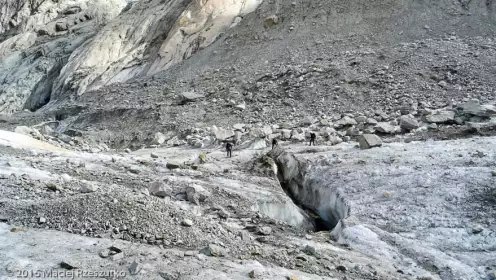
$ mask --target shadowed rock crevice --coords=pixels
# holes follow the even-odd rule
[[[283,189],[290,198],[301,208],[306,211],[313,220],[315,231],[333,230],[342,219],[346,219],[350,214],[350,208],[349,204],[340,190],[329,182],[324,182],[315,177],[311,176],[311,169],[316,168],[300,161],[291,153],[286,152],[280,148],[274,148],[269,154],[277,166],[277,177]]]

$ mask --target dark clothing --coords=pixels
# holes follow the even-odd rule
[[[275,139],[273,139],[272,142],[272,149],[274,149],[274,147],[278,145],[278,141]]]
[[[312,142],[315,147],[315,141],[316,137],[315,133],[311,133],[310,136],[310,146],[312,146]]]
[[[232,145],[229,141],[226,145],[227,157],[232,157]]]

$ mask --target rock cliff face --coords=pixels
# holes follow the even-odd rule
[[[96,0],[66,1],[34,0],[24,1],[8,1],[0,7],[2,11],[0,23],[0,112],[8,114],[24,109],[35,110],[46,104],[50,100],[52,91],[52,85],[59,75],[62,68],[67,62],[74,51],[94,35],[99,26],[119,14],[126,4],[125,0],[104,1]]]
[[[204,1],[182,0],[163,1],[159,0],[145,0],[126,3],[126,0],[115,0],[111,1],[93,0],[65,1],[37,0],[9,1],[1,6],[0,31],[0,112],[10,114],[23,109],[36,110],[50,101],[63,95],[68,96],[72,93],[82,94],[86,91],[117,82],[122,82],[138,76],[153,74],[189,57],[197,51],[215,41],[219,34],[239,23],[243,15],[251,12],[260,4],[261,0],[239,0],[235,1],[219,0]]]

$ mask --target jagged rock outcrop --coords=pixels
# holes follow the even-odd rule
[[[53,83],[59,75],[62,68],[69,59],[71,53],[94,35],[99,26],[117,15],[128,3],[124,0],[114,0],[110,1],[96,0],[63,1],[41,0],[26,0],[22,1],[8,1],[0,7],[2,11],[0,21],[0,113],[9,114],[24,109],[36,110],[47,103],[51,97]]]
[[[200,49],[209,45],[217,39],[219,35],[236,22],[235,18],[253,11],[262,0],[243,0],[229,1],[225,0],[207,1],[177,0],[164,2],[160,0],[149,0],[140,2],[128,12],[106,26],[82,48],[76,50],[54,86],[54,91],[58,93],[73,93],[81,94],[88,90],[96,89],[102,86],[117,82],[122,82],[138,76],[154,74],[171,66],[189,57]]]
[[[78,94],[113,83],[127,81],[132,78],[156,73],[179,62],[215,41],[221,33],[240,22],[242,16],[253,11],[262,0],[213,0],[209,1],[177,0],[172,1],[148,0],[129,2],[122,0],[105,1],[99,0],[59,1],[45,0],[9,1],[0,7],[2,12],[0,22],[0,113],[10,114],[23,109],[36,110],[53,100],[62,96],[69,96],[73,93]]]

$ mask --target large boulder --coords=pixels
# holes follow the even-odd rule
[[[14,131],[15,133],[31,136],[31,135],[33,131],[33,129],[29,127],[25,126],[17,126]]]
[[[335,145],[339,144],[343,142],[342,138],[341,138],[338,136],[331,135],[330,137],[329,135],[328,141],[332,144],[330,145]]]
[[[152,142],[152,144],[157,145],[161,145],[167,140],[165,135],[163,133],[159,132],[157,132],[156,134],[155,132]]]
[[[68,30],[68,25],[66,21],[60,21],[55,24],[55,28],[56,32],[60,32]]]
[[[185,189],[186,199],[190,202],[199,206],[201,201],[202,202],[206,200],[210,195],[210,193],[208,192],[202,187],[198,185],[194,184],[192,184]]]
[[[454,121],[455,116],[455,112],[451,111],[443,110],[439,111],[437,111],[425,116],[424,115],[424,120],[429,123],[449,123]]]
[[[397,131],[396,127],[386,122],[379,122],[375,127],[376,131],[383,133],[390,134],[392,134],[396,132]]]
[[[164,182],[159,181],[155,181],[149,186],[148,190],[150,194],[155,196],[163,198],[169,195],[169,191],[167,187]]]
[[[222,129],[223,128],[214,130],[214,133],[217,140],[222,141],[223,141],[234,136],[235,135],[234,130],[230,130]]]
[[[496,129],[496,117],[492,117],[488,122],[468,122],[466,123],[466,127],[470,130],[490,129]]]
[[[400,126],[402,130],[408,131],[419,128],[419,123],[413,118],[406,115],[404,115],[400,117]]]
[[[40,130],[40,131],[43,135],[47,135],[50,136],[54,135],[54,131],[50,126],[46,125],[44,125]]]
[[[347,126],[357,125],[358,124],[356,120],[355,119],[348,116],[346,116],[344,117],[335,123],[340,127]]]
[[[291,138],[291,130],[287,129],[282,129],[281,132],[282,139],[287,140]]]
[[[184,104],[197,101],[197,100],[205,98],[204,97],[204,95],[190,91],[186,92],[181,92],[183,93],[179,94],[180,100],[180,104]]]
[[[486,104],[488,105],[481,105],[479,100],[475,99],[472,99],[460,105],[459,108],[462,109],[463,113],[475,116],[484,117],[489,117],[493,115],[496,115],[496,107],[492,105]]]
[[[277,15],[272,15],[270,16],[265,18],[263,23],[264,27],[265,28],[269,28],[278,24],[279,23],[279,19]]]
[[[382,146],[382,141],[380,137],[374,134],[363,134],[362,136],[361,134],[358,138],[360,149],[370,149],[370,148]]]
[[[299,133],[297,134],[293,134],[291,140],[294,142],[304,142],[306,138],[305,137],[303,134],[299,134]]]
[[[238,130],[243,131],[246,125],[245,124],[241,124],[239,123],[234,125],[233,124],[233,129],[236,130]]]
[[[79,190],[82,193],[90,193],[95,192],[98,190],[98,186],[95,183],[84,180],[83,180],[79,183],[81,184]]]
[[[206,256],[219,257],[224,257],[226,254],[226,250],[223,248],[219,246],[214,244],[211,244],[204,248],[205,249],[200,250],[200,253],[206,255]]]
[[[254,128],[250,130],[250,135],[253,137],[265,137],[272,134],[273,132],[272,128],[269,126],[263,126],[265,127],[258,128]]]

